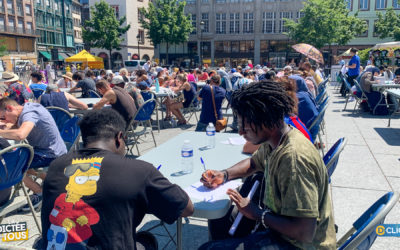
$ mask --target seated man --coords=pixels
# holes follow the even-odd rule
[[[40,96],[39,99],[40,104],[41,104],[45,107],[53,106],[62,108],[66,110],[67,111],[69,111],[69,108],[73,108],[81,110],[85,110],[89,108],[86,104],[67,92],[60,92],[57,84],[49,84],[46,89],[46,93]]]
[[[73,87],[71,88],[69,92],[72,93],[76,90],[79,89],[83,90],[82,91],[82,98],[89,98],[90,96],[90,90],[95,91],[96,91],[96,89],[95,82],[89,77],[84,78],[84,76],[82,73],[78,72],[77,72],[73,74],[72,79],[78,83]]]
[[[114,109],[90,110],[82,119],[80,126],[84,148],[61,157],[54,161],[49,169],[44,185],[44,201],[42,209],[43,245],[41,249],[51,249],[59,233],[64,234],[63,241],[57,243],[67,249],[144,249],[138,246],[136,228],[141,222],[146,213],[151,213],[167,223],[172,223],[180,217],[190,216],[193,212],[193,205],[186,193],[178,186],[169,182],[155,167],[146,162],[124,157],[125,153],[124,131],[126,126],[123,118]]]
[[[224,218],[209,221],[209,228],[212,239],[217,241],[207,243],[199,249],[234,249],[243,243],[249,249],[258,249],[262,246],[271,249],[336,249],[336,243],[334,223],[329,192],[327,171],[323,161],[315,147],[302,133],[290,126],[285,124],[283,119],[284,115],[290,113],[294,105],[293,99],[289,98],[282,86],[273,82],[266,81],[252,84],[234,92],[232,99],[232,109],[238,116],[239,132],[247,140],[254,144],[262,144],[251,158],[242,161],[230,168],[222,171],[210,170],[203,174],[201,180],[207,187],[215,187],[226,181],[251,175],[259,171],[264,172],[264,177],[260,180],[261,192],[255,194],[252,200],[245,198],[253,185],[249,182],[253,178],[248,178],[239,192],[229,189],[227,193],[238,209],[244,216],[236,231],[234,238],[228,239],[228,232],[233,220],[233,215],[238,212],[232,208]],[[256,232],[252,234],[252,229],[257,226]]]
[[[32,83],[29,86],[32,91],[35,98],[39,98],[45,91],[46,90],[47,84],[42,83],[43,77],[41,73],[39,72],[34,72],[32,73],[31,74],[31,79]]]
[[[110,104],[112,108],[116,110],[124,119],[128,126],[136,112],[136,106],[133,98],[129,95],[127,91],[117,86],[111,88],[108,82],[104,80],[100,80],[96,83],[96,87],[99,93],[101,93],[103,96],[101,100],[93,106],[93,109],[101,109],[105,104]]]
[[[4,129],[0,129],[0,136],[7,139],[21,141],[27,139],[29,144],[34,148],[34,156],[30,168],[36,168],[49,166],[54,159],[68,152],[54,120],[50,113],[41,105],[37,103],[25,103],[24,106],[19,105],[16,101],[8,98],[0,99],[0,120],[9,124]],[[24,180],[25,185],[35,193],[31,195],[31,199],[34,207],[40,206],[42,190],[40,185],[33,181],[30,177],[26,176]],[[35,171],[28,171],[28,173],[32,173]],[[42,174],[41,178],[45,178]],[[25,210],[30,208],[27,206]]]

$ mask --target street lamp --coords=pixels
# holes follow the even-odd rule
[[[204,20],[203,22],[202,20],[200,23],[200,66],[202,69],[203,59],[202,60],[203,53],[202,37],[202,36],[205,24]]]
[[[140,38],[140,34],[139,34],[135,37],[137,38],[138,46],[138,57],[140,61],[140,49],[139,44]]]

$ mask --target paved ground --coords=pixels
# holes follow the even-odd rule
[[[344,104],[343,98],[339,97],[334,88],[330,87],[331,102],[325,117],[327,133],[323,136],[328,148],[340,137],[346,137],[348,142],[342,154],[336,170],[332,178],[332,189],[335,220],[339,228],[338,239],[351,227],[353,222],[376,200],[388,191],[400,191],[400,119],[393,119],[391,128],[387,128],[387,117],[372,116],[367,113],[351,112],[355,102],[349,104],[349,111],[342,111]],[[183,226],[183,249],[196,249],[208,239],[207,224],[205,220],[189,217],[190,223]],[[15,242],[20,246],[30,247],[38,235],[31,214],[15,214],[6,218],[3,223],[15,221],[28,221],[30,240],[23,242]],[[173,128],[165,129],[155,133],[158,145],[182,132],[195,130],[193,125],[182,128]],[[399,249],[400,238],[388,238],[380,237],[375,242],[372,249]],[[169,249],[175,249],[173,243],[168,243],[169,239],[166,235],[165,229],[161,227],[153,231],[157,236],[160,248]],[[385,223],[390,224],[400,223],[400,207],[398,203],[387,217]],[[147,229],[159,222],[154,216],[146,216],[141,225],[140,229]],[[152,148],[153,144],[150,137],[147,137],[146,142],[141,143],[140,147],[142,154]],[[175,235],[175,225],[166,225],[167,229]],[[3,245],[0,241],[0,249],[11,249]],[[195,124],[194,118],[190,121]]]

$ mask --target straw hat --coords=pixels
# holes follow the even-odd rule
[[[12,72],[3,72],[1,77],[0,82],[11,82],[18,81],[19,79],[18,75],[17,75]]]
[[[73,80],[72,78],[73,74],[70,72],[66,72],[66,74],[62,75],[63,78],[67,78],[71,80],[72,81]]]

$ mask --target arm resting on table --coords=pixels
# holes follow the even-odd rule
[[[88,109],[88,105],[83,102],[77,99],[77,98],[70,94],[66,92],[64,92],[65,95],[68,101],[71,106],[72,107],[77,109],[84,110]]]
[[[181,217],[187,217],[192,215],[194,211],[194,207],[190,199],[189,199],[186,207],[182,212],[180,216]]]
[[[34,123],[29,121],[25,121],[27,122],[23,122],[19,128],[13,129],[6,129],[0,130],[0,136],[1,136],[7,139],[15,140],[22,141],[20,140],[25,140],[34,127]]]

